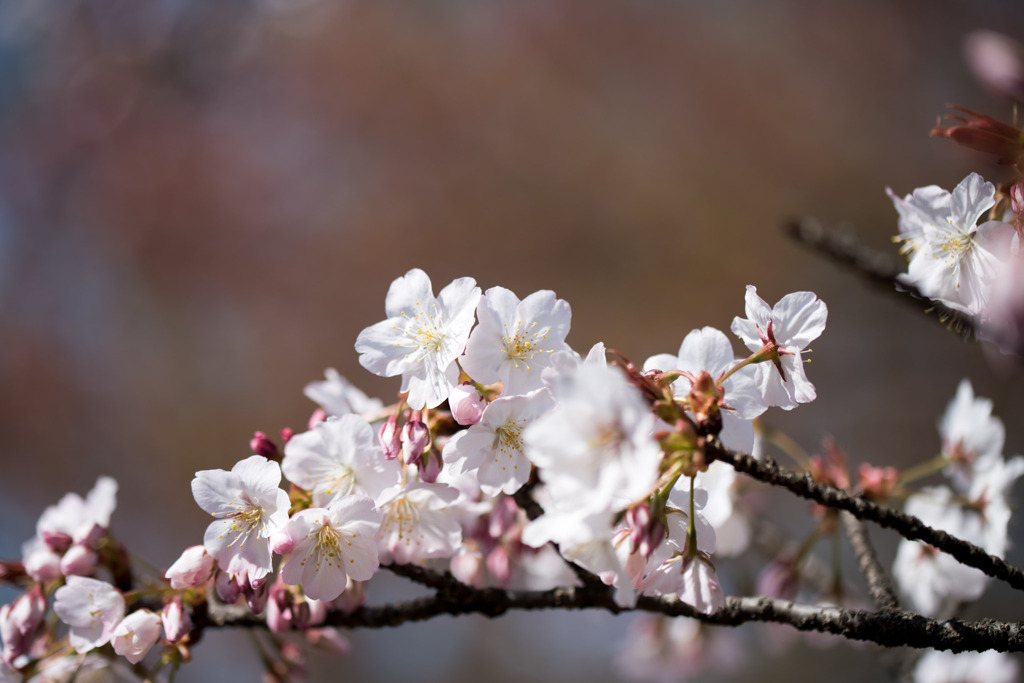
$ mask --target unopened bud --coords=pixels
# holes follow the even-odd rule
[[[318,423],[326,421],[327,416],[324,410],[320,408],[316,408],[310,416],[308,423],[308,429],[313,430]]]
[[[61,557],[60,566],[61,573],[67,576],[75,575],[80,576],[90,576],[95,572],[99,559],[95,551],[85,545],[75,544]]]
[[[996,94],[1020,101],[1024,101],[1024,46],[1007,36],[992,31],[976,30],[967,36],[964,44],[966,60],[978,81]]]
[[[216,575],[215,584],[215,589],[220,600],[226,604],[233,604],[237,601],[241,594],[241,590],[233,575],[223,571],[218,571]]]
[[[208,554],[204,546],[197,545],[187,548],[177,560],[166,571],[165,576],[170,582],[171,587],[178,590],[203,585],[208,581],[214,570],[214,558]],[[225,602],[234,602],[234,600],[225,600]]]
[[[427,483],[435,483],[443,467],[443,459],[441,454],[437,449],[432,448],[420,457],[417,463],[417,467],[420,479]]]
[[[280,460],[280,454],[277,445],[263,432],[257,430],[250,442],[250,447],[253,453],[260,455],[269,460]]]
[[[177,643],[190,633],[192,625],[191,619],[180,598],[176,598],[164,606],[161,615],[165,638],[171,643]]]
[[[402,450],[402,446],[397,425],[398,414],[392,414],[381,426],[379,433],[379,440],[386,460],[392,460],[396,458]]]
[[[470,426],[477,423],[481,418],[485,405],[481,396],[470,381],[453,387],[448,398],[450,410],[456,422],[464,426]]]
[[[14,602],[0,607],[0,638],[4,643],[3,656],[9,662],[29,652],[46,614],[46,603],[41,587],[37,584],[32,589],[18,597]]]
[[[858,485],[865,497],[875,501],[884,501],[889,497],[898,484],[900,473],[895,467],[875,467],[867,463],[860,463],[858,470]]]
[[[280,430],[281,437],[284,444],[287,444],[294,435],[294,430],[287,427]]]
[[[404,424],[401,435],[403,461],[407,464],[413,465],[418,463],[429,441],[430,435],[429,430],[418,414],[413,412],[411,419]]]
[[[505,545],[499,544],[492,549],[487,555],[486,564],[489,572],[499,584],[506,584],[511,576],[512,566],[511,556]]]

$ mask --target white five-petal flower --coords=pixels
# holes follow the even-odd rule
[[[344,590],[350,578],[356,581],[368,581],[379,566],[377,537],[382,515],[374,506],[373,501],[364,496],[354,495],[335,500],[326,508],[312,508],[296,512],[281,531],[295,544],[280,574],[286,584],[301,585],[306,596],[313,599],[327,601],[336,599]]]
[[[422,270],[414,269],[392,282],[386,298],[386,319],[363,330],[358,337],[355,346],[360,355],[359,360],[363,367],[380,376],[402,376],[402,392],[408,391],[408,405],[414,409],[433,408],[445,401],[458,378],[457,359],[464,349],[475,318],[475,310],[482,292],[472,278],[460,278],[447,285],[435,299],[430,280]]]
[[[69,641],[76,652],[85,653],[108,642],[117,626],[124,616],[126,605],[124,598],[118,590],[109,584],[95,579],[77,576],[69,576],[65,585],[57,589],[55,595],[54,610],[61,621],[70,626]]]
[[[950,193],[935,187],[920,188],[903,200],[894,200],[901,217],[900,224],[901,236],[911,248],[912,255],[906,279],[925,295],[954,309],[978,317],[986,311],[994,282],[1000,270],[998,266],[1008,258],[1015,233],[1013,226],[1000,221],[988,221],[979,226],[977,222],[995,203],[995,187],[976,173],[971,173]]]
[[[316,424],[312,430],[292,437],[285,446],[281,469],[290,481],[314,494],[314,506],[323,507],[333,500],[353,493],[375,498],[384,490],[398,484],[401,477],[401,469],[398,460],[388,460],[384,457],[377,434],[365,419],[357,415],[349,414]]]
[[[800,403],[808,403],[816,398],[815,388],[806,377],[802,363],[801,352],[824,331],[827,317],[827,306],[811,292],[797,292],[786,295],[772,308],[758,296],[754,286],[748,284],[745,297],[747,319],[735,317],[730,329],[753,351],[759,351],[771,344],[779,355],[770,363],[761,363],[756,366],[755,381],[767,405],[790,410]]]
[[[193,495],[198,505],[217,519],[208,526],[204,536],[204,546],[217,561],[222,570],[232,574],[247,574],[250,580],[257,580],[266,576],[272,568],[272,558],[269,543],[269,536],[287,521],[290,504],[287,493],[280,489],[281,471],[278,464],[258,455],[254,455],[235,464],[230,472],[218,469],[198,471],[192,482]]]
[[[521,395],[542,387],[542,371],[551,365],[553,353],[569,350],[564,340],[570,329],[571,312],[569,304],[549,290],[538,291],[520,301],[513,292],[502,287],[492,287],[482,297],[477,308],[479,324],[472,332],[461,360],[463,369],[476,381],[485,384],[502,381],[504,396]]]

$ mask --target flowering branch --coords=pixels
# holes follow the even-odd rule
[[[994,650],[1024,652],[1024,624],[1007,622],[950,620],[938,621],[898,609],[871,612],[796,603],[762,596],[726,598],[725,607],[710,615],[703,614],[693,607],[674,598],[640,597],[635,608],[623,608],[615,603],[610,590],[591,587],[567,587],[544,591],[508,591],[492,588],[478,589],[461,584],[448,573],[440,574],[407,566],[391,566],[396,573],[417,575],[422,578],[435,574],[430,580],[458,590],[446,590],[434,595],[377,607],[362,607],[349,614],[334,611],[328,615],[326,625],[348,628],[385,628],[447,615],[481,614],[492,619],[512,610],[577,609],[600,609],[615,613],[641,611],[676,617],[690,617],[710,624],[736,626],[750,622],[784,623],[799,630],[829,633],[850,639],[872,642],[882,646],[948,649],[954,652]],[[194,623],[199,627],[229,627],[266,628],[266,621],[250,613],[244,606],[211,605],[205,618]]]
[[[749,455],[728,449],[716,438],[708,438],[706,450],[708,456],[732,465],[736,470],[765,483],[785,488],[797,495],[825,506],[849,512],[857,519],[874,522],[883,527],[893,529],[909,540],[919,540],[947,553],[964,565],[977,568],[989,576],[1002,580],[1015,589],[1024,590],[1024,572],[973,544],[926,525],[920,519],[899,511],[879,505],[859,496],[852,495],[843,490],[815,482],[808,473],[801,474],[779,467],[772,459],[758,460]]]
[[[783,230],[789,237],[808,249],[856,272],[882,290],[899,296],[901,300],[911,302],[926,313],[936,313],[936,319],[965,338],[973,338],[974,328],[971,318],[927,296],[915,285],[900,277],[901,269],[889,255],[872,249],[862,244],[853,230],[841,228],[827,228],[809,217],[785,223]]]

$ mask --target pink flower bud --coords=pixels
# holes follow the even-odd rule
[[[43,583],[50,581],[61,575],[60,566],[61,557],[52,551],[48,545],[38,539],[32,539],[23,548],[24,555],[23,559],[25,572],[33,579],[38,582]]]
[[[165,573],[165,577],[170,581],[171,587],[178,590],[205,584],[211,576],[214,568],[214,559],[207,552],[204,546],[198,545],[187,548]]]
[[[3,659],[9,662],[16,658],[29,653],[33,642],[46,614],[46,604],[40,585],[35,585],[32,589],[18,597],[13,603],[0,607],[0,638],[4,644]]]
[[[484,578],[484,562],[482,558],[478,553],[470,551],[464,551],[451,559],[450,566],[450,570],[453,576],[464,584],[476,587],[482,587]]]
[[[245,599],[248,607],[253,614],[260,615],[263,611],[269,598],[270,590],[270,585],[266,578],[255,580],[250,582],[245,574],[236,575],[236,582],[239,584],[241,592]]]
[[[452,415],[456,422],[464,426],[470,426],[477,423],[481,418],[485,405],[482,397],[470,381],[453,387],[448,399]]]
[[[488,533],[491,538],[498,539],[502,538],[505,534],[515,526],[519,513],[519,509],[512,498],[506,496],[499,499],[489,517],[488,524]]]
[[[226,604],[233,604],[237,601],[241,594],[241,589],[235,580],[233,575],[223,571],[217,571],[215,581],[215,589],[220,600]]]
[[[396,458],[402,449],[397,424],[397,414],[392,414],[380,428],[379,437],[380,443],[386,459],[391,460]]]
[[[269,599],[266,608],[266,617],[268,628],[274,633],[285,633],[292,630],[292,610],[293,596],[283,584],[277,583],[271,590]]]
[[[430,439],[430,434],[428,428],[421,420],[418,413],[414,413],[412,417],[402,428],[401,437],[403,461],[407,464],[414,465],[418,463]]]
[[[252,453],[260,455],[270,460],[280,460],[280,454],[277,445],[264,433],[260,431],[256,431],[250,442],[250,446]]]
[[[191,620],[180,598],[176,598],[164,606],[161,615],[165,638],[171,643],[177,643],[190,633],[192,625]]]
[[[70,534],[66,532],[46,529],[43,529],[40,534],[41,538],[52,551],[59,554],[66,552],[70,547],[73,540]]]
[[[141,609],[128,615],[114,628],[110,641],[116,653],[126,658],[130,663],[135,664],[142,660],[151,647],[156,643],[160,636],[161,618],[149,610]]]
[[[498,583],[503,585],[508,582],[512,571],[512,563],[510,554],[506,546],[499,544],[488,553],[486,560],[488,570]]]
[[[318,423],[325,421],[327,416],[324,410],[318,407],[311,415],[308,422],[308,429],[313,430]]]
[[[898,484],[900,473],[895,467],[875,467],[867,463],[861,463],[858,468],[859,487],[866,498],[877,501],[883,501],[887,499]]]
[[[281,429],[280,433],[282,438],[283,443],[287,444],[294,435],[294,430],[288,427]]]
[[[440,452],[436,449],[432,448],[418,460],[417,465],[419,475],[421,480],[427,483],[434,483],[442,470],[443,464],[443,459]]]
[[[79,576],[88,576],[93,574],[98,564],[98,557],[95,551],[85,545],[75,544],[64,554],[60,562],[60,572],[66,576],[74,575]]]

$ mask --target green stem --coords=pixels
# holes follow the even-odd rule
[[[695,522],[695,475],[690,475],[690,482],[689,513],[688,519],[687,540],[686,554],[689,558],[697,555],[697,542]]]
[[[920,479],[940,471],[949,463],[948,459],[940,455],[932,459],[911,467],[903,471],[899,480],[899,485],[903,486],[910,482]]]

